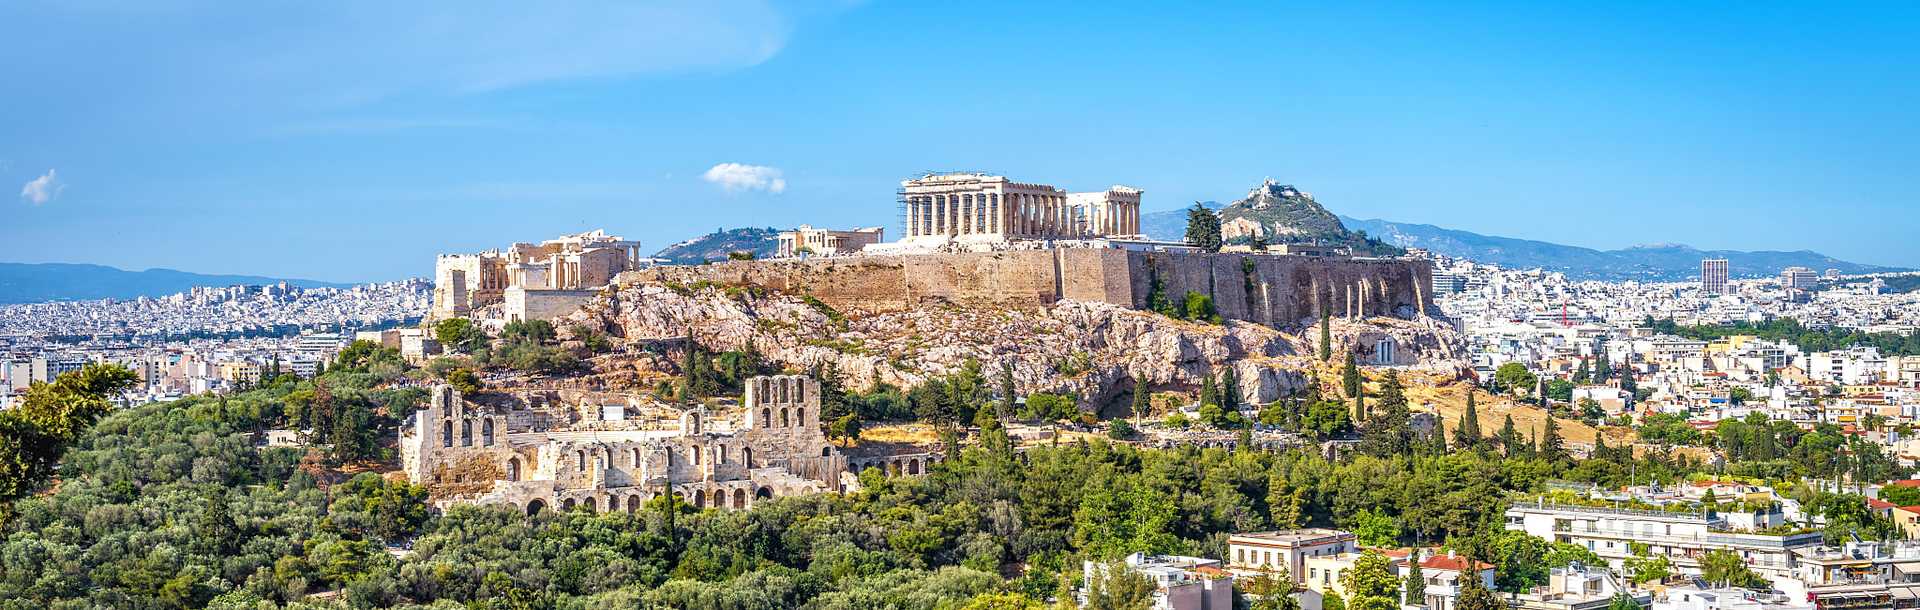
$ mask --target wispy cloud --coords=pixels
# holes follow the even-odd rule
[[[787,184],[783,177],[783,173],[779,168],[732,163],[720,163],[707,170],[702,177],[705,181],[719,185],[728,192],[735,192],[756,190],[776,194],[784,192]]]
[[[47,173],[27,182],[20,191],[20,197],[29,203],[35,205],[42,205],[58,197],[65,188],[65,184],[58,181],[55,170],[49,169]]]
[[[196,105],[212,116],[223,105],[255,112],[272,107],[293,112],[348,108],[393,98],[468,94],[549,82],[733,70],[765,62],[786,47],[798,9],[774,6],[767,0],[643,0],[631,2],[572,0],[532,3],[503,0],[427,0],[398,3],[370,0],[346,0],[321,4],[124,3],[40,3],[0,7],[1,32],[32,33],[14,50],[56,60],[0,67],[0,76],[21,77],[80,72],[99,75],[93,82],[111,83],[116,96]],[[110,91],[59,91],[69,97]],[[83,81],[67,87],[92,87]]]

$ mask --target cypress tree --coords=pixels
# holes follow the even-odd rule
[[[1483,439],[1479,428],[1475,398],[1475,391],[1469,387],[1465,408],[1455,432],[1454,446],[1459,449],[1469,449],[1478,447]]]
[[[1553,416],[1549,414],[1541,442],[1541,456],[1550,462],[1557,463],[1565,461],[1568,457],[1563,439],[1559,432],[1557,421]]]
[[[1363,391],[1363,379],[1357,368],[1356,355],[1349,349],[1345,356],[1345,364],[1342,374],[1343,389],[1348,397],[1358,397]]]
[[[1239,409],[1240,389],[1235,370],[1230,365],[1222,372],[1218,392],[1218,404],[1224,409],[1229,411]]]
[[[1131,405],[1131,411],[1133,416],[1136,420],[1146,417],[1150,408],[1150,393],[1144,382],[1136,377],[1134,385],[1133,394]]]
[[[1511,458],[1518,457],[1523,454],[1522,447],[1523,440],[1520,436],[1510,414],[1505,417],[1503,425],[1498,434],[1499,442],[1503,449],[1505,456]]]
[[[1404,583],[1403,603],[1407,605],[1424,606],[1426,602],[1424,592],[1425,583],[1420,564],[1418,549],[1409,558],[1409,567]]]
[[[1199,398],[1199,404],[1204,405],[1219,405],[1217,393],[1217,387],[1213,373],[1210,370],[1203,378]]]
[[[1331,346],[1332,342],[1330,328],[1330,314],[1323,306],[1321,314],[1318,352],[1319,360],[1324,361],[1330,361],[1331,357]]]

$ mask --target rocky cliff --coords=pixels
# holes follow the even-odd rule
[[[1309,339],[1257,324],[1231,320],[1221,325],[1190,323],[1110,304],[1063,300],[1039,308],[1004,308],[943,305],[874,312],[839,312],[817,301],[741,288],[670,286],[658,283],[631,283],[607,292],[557,326],[587,325],[632,342],[692,338],[710,350],[754,348],[775,362],[802,370],[821,362],[835,364],[853,388],[880,382],[908,388],[930,377],[958,371],[970,358],[993,370],[1005,363],[1013,365],[1019,392],[1056,391],[1077,393],[1088,407],[1101,407],[1123,397],[1137,380],[1155,391],[1189,391],[1209,372],[1231,365],[1240,379],[1245,401],[1266,403],[1303,384],[1316,348]],[[1459,335],[1426,317],[1332,321],[1338,349],[1354,348],[1364,360],[1380,356],[1395,364],[1458,371]],[[1389,355],[1376,352],[1386,342],[1393,346]]]

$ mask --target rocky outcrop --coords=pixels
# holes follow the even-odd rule
[[[854,388],[883,383],[905,388],[961,369],[969,360],[978,362],[990,373],[1011,365],[1019,392],[1055,391],[1078,394],[1085,405],[1099,407],[1121,398],[1138,382],[1158,392],[1196,389],[1206,374],[1233,366],[1246,402],[1269,402],[1304,384],[1315,348],[1305,339],[1261,325],[1231,320],[1221,325],[1191,323],[1104,303],[1062,300],[1040,309],[934,306],[882,312],[839,312],[819,302],[739,288],[665,286],[640,282],[609,291],[557,326],[587,325],[632,342],[691,339],[714,351],[752,347],[776,363],[804,370],[819,364],[833,364]],[[1383,338],[1395,342],[1393,363],[1447,366],[1458,337],[1424,317],[1410,320],[1379,318],[1369,322],[1334,320],[1335,342],[1373,350]]]

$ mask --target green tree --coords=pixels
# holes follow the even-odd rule
[[[1495,388],[1504,393],[1519,395],[1530,393],[1538,381],[1537,377],[1520,362],[1509,362],[1502,365],[1495,371],[1494,378]]]
[[[1143,380],[1136,378],[1134,384],[1130,406],[1130,414],[1137,419],[1147,417],[1151,408],[1151,393]]]
[[[1731,551],[1722,549],[1708,552],[1699,559],[1702,578],[1711,583],[1734,587],[1749,588],[1759,588],[1767,586],[1767,581],[1753,572],[1742,557]]]
[[[1218,252],[1223,245],[1220,219],[1218,215],[1197,202],[1188,211],[1188,222],[1185,237],[1186,242],[1207,252]]]
[[[1531,447],[1526,445],[1526,441],[1520,437],[1511,415],[1505,415],[1503,424],[1496,437],[1503,451],[1505,457],[1512,458],[1522,457],[1530,453]]]
[[[1123,563],[1116,562],[1103,565],[1093,571],[1093,575],[1087,582],[1086,603],[1083,607],[1089,610],[1146,610],[1151,607],[1153,595],[1157,588],[1151,579],[1129,568]]]
[[[1548,415],[1543,434],[1540,440],[1540,446],[1539,453],[1541,458],[1553,463],[1559,463],[1569,461],[1570,457],[1566,449],[1564,440],[1559,431],[1559,426],[1555,417]]]
[[[858,413],[847,413],[833,420],[829,427],[828,434],[829,438],[840,440],[844,446],[859,439],[862,427]]]
[[[1347,606],[1353,610],[1397,610],[1397,600],[1401,593],[1401,581],[1393,575],[1392,561],[1378,551],[1368,550],[1355,560],[1353,566],[1341,575],[1347,598]]]
[[[1644,608],[1637,601],[1625,592],[1618,592],[1611,600],[1606,610],[1641,610]]]
[[[1222,319],[1216,313],[1212,297],[1196,291],[1188,291],[1184,296],[1183,319],[1199,322],[1221,323]]]
[[[1652,556],[1647,545],[1643,543],[1630,543],[1629,548],[1631,555],[1623,560],[1622,564],[1630,582],[1636,585],[1661,582],[1673,575],[1672,563],[1666,555]]]
[[[1505,610],[1505,605],[1503,601],[1476,578],[1465,578],[1455,605],[1455,610]]]
[[[475,354],[486,348],[488,339],[484,331],[470,320],[465,318],[450,318],[436,322],[433,329],[435,338],[442,346],[462,353]]]
[[[1404,580],[1403,604],[1408,605],[1423,606],[1427,604],[1425,593],[1425,580],[1417,553],[1410,558],[1407,574]]]
[[[1012,361],[1002,362],[1002,364],[998,377],[999,400],[996,404],[997,410],[996,416],[1003,421],[1014,416],[1017,409],[1017,395],[1014,374],[1014,367]]]
[[[1327,309],[1323,308],[1321,313],[1319,327],[1318,359],[1323,362],[1330,361],[1332,353],[1332,338],[1330,328],[1330,313]]]
[[[30,386],[17,407],[0,412],[0,502],[9,503],[5,510],[10,511],[12,502],[31,493],[50,476],[61,455],[101,416],[111,408],[110,399],[135,385],[140,378],[130,370],[121,366],[95,363],[60,375],[51,383],[35,383]]]
[[[1400,529],[1398,521],[1378,510],[1368,507],[1353,514],[1351,529],[1361,545],[1372,547],[1388,547],[1397,545]]]
[[[1454,445],[1459,448],[1465,450],[1479,447],[1483,440],[1479,427],[1475,394],[1474,388],[1468,387],[1465,407],[1454,432]]]

